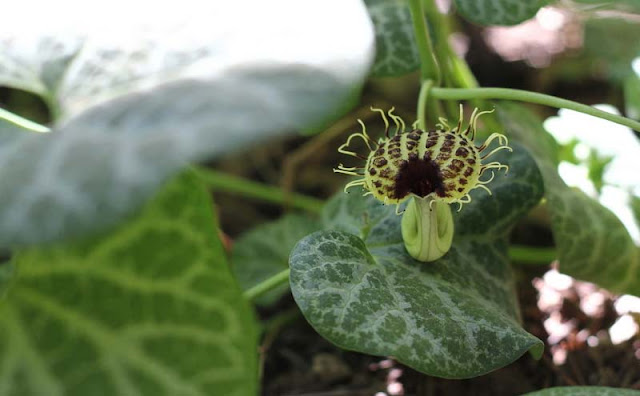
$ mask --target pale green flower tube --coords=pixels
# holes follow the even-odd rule
[[[424,198],[415,198],[410,201],[403,215],[402,222],[402,234],[404,243],[407,250],[410,255],[417,260],[425,262],[433,261],[438,259],[448,252],[452,243],[454,231],[454,225],[450,205],[441,201],[434,200],[429,197]]]

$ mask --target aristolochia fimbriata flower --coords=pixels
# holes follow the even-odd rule
[[[422,261],[432,261],[444,255],[450,248],[453,236],[453,222],[449,205],[457,202],[459,211],[463,204],[471,201],[470,190],[481,188],[492,194],[487,185],[495,176],[494,170],[503,169],[508,172],[508,166],[500,163],[486,161],[496,152],[502,150],[511,151],[506,137],[498,133],[491,134],[482,145],[476,146],[474,142],[478,117],[486,112],[473,111],[468,125],[463,131],[463,113],[460,105],[460,117],[457,125],[452,129],[442,117],[436,129],[428,131],[417,128],[417,121],[409,130],[401,118],[393,113],[393,108],[387,113],[380,109],[370,108],[380,113],[385,124],[385,136],[376,142],[367,134],[365,124],[358,119],[363,131],[351,135],[338,151],[367,161],[363,167],[346,167],[341,164],[333,171],[361,177],[345,185],[345,191],[351,187],[361,186],[366,190],[365,195],[372,195],[384,204],[399,204],[412,197],[417,198],[410,202],[405,211],[402,223],[402,231],[407,249],[413,257]],[[370,150],[368,156],[362,156],[347,149],[355,137],[361,138]],[[396,124],[394,136],[390,136],[390,126],[387,116]],[[489,151],[489,146],[496,139],[499,144]],[[482,181],[482,176],[489,170],[492,175]]]

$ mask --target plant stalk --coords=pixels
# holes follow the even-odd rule
[[[609,113],[587,105],[549,95],[522,90],[503,88],[439,88],[435,87],[431,89],[431,95],[439,99],[448,100],[489,99],[509,100],[526,102],[544,105],[551,107],[569,109],[603,119],[640,131],[640,122],[635,121],[622,116]]]
[[[208,168],[200,167],[196,167],[197,173],[210,188],[214,191],[219,191],[235,193],[245,196],[279,204],[289,203],[293,207],[298,208],[313,213],[319,213],[324,205],[323,201],[318,199],[300,194],[294,194],[288,195],[279,188],[252,181]]]
[[[427,27],[424,15],[422,0],[409,0],[409,6],[413,23],[415,36],[421,62],[421,78],[423,81],[428,80],[433,80],[435,85],[439,85],[441,76],[439,66],[435,57],[432,42]]]
[[[288,269],[282,271],[275,275],[265,280],[253,287],[245,291],[243,295],[249,301],[254,301],[258,297],[289,281],[290,268],[286,268]]]
[[[45,133],[50,132],[50,128],[27,119],[6,110],[0,107],[0,120],[4,120],[9,122],[15,125],[28,131],[40,133]]]

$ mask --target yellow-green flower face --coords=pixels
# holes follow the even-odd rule
[[[377,149],[370,152],[365,168],[365,188],[381,201],[395,204],[402,202],[412,196],[423,197],[432,196],[447,203],[456,202],[465,196],[477,183],[481,173],[481,159],[477,148],[471,144],[465,136],[441,130],[424,131],[415,129],[381,141]]]
[[[481,180],[481,176],[489,169],[509,168],[496,162],[484,163],[482,162],[497,151],[503,149],[511,150],[504,135],[493,133],[482,146],[475,146],[473,142],[477,117],[482,114],[474,111],[468,128],[461,132],[462,114],[456,128],[450,129],[445,119],[441,119],[436,130],[424,131],[413,127],[406,131],[403,121],[389,111],[388,116],[392,118],[396,124],[396,135],[388,138],[389,125],[384,112],[378,109],[371,109],[381,113],[387,126],[386,137],[381,139],[376,144],[367,134],[363,123],[363,131],[352,135],[338,151],[355,156],[358,155],[345,149],[353,137],[363,138],[371,150],[363,168],[347,168],[341,165],[334,171],[363,177],[348,184],[346,188],[357,185],[362,185],[371,194],[384,203],[399,204],[413,196],[423,198],[429,197],[438,201],[463,204],[470,201],[469,193],[472,189],[480,187],[490,192],[485,185],[493,179],[493,171],[490,180]],[[491,142],[497,138],[499,145],[488,153],[482,154]]]

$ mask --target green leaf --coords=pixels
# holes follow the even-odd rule
[[[633,216],[636,223],[640,228],[640,197],[633,195],[631,195],[630,200],[630,204]]]
[[[555,387],[546,389],[539,391],[528,393],[524,396],[635,396],[640,395],[640,391],[629,389],[595,386],[568,386],[566,387]]]
[[[530,349],[535,356],[541,355],[543,343],[520,327],[518,305],[514,292],[514,279],[507,258],[507,235],[514,223],[540,200],[542,193],[542,180],[533,160],[522,146],[514,145],[514,153],[496,155],[496,159],[511,166],[508,176],[498,175],[490,185],[493,197],[481,190],[472,191],[472,202],[464,206],[461,212],[454,212],[456,232],[452,249],[442,258],[432,263],[421,263],[411,258],[404,249],[400,228],[401,216],[396,215],[394,207],[385,206],[371,197],[364,198],[359,194],[339,194],[327,204],[323,216],[325,230],[314,233],[298,242],[290,257],[291,272],[290,277],[293,296],[310,324],[325,338],[343,348],[376,355],[390,355],[411,367],[427,374],[450,378],[466,378],[480,375],[508,364]]]
[[[635,119],[640,119],[640,76],[634,73],[633,73],[624,80],[623,86],[625,105],[625,112],[628,117]]]
[[[24,20],[30,20],[33,10],[18,3],[0,33],[0,84],[30,89],[44,96],[58,118],[49,135],[25,135],[1,149],[0,159],[0,247],[12,247],[54,241],[112,227],[142,205],[160,185],[190,162],[214,158],[284,133],[310,128],[339,117],[346,103],[358,93],[373,61],[373,27],[362,2],[322,2],[310,14],[307,5],[280,0],[254,4],[250,14],[242,3],[199,2],[187,0],[178,7],[173,3],[147,2],[161,18],[148,18],[148,6],[117,13],[118,35],[112,33],[113,20],[105,15],[115,8],[74,13],[55,13],[57,20],[23,36]],[[63,0],[55,9],[76,7]],[[331,22],[330,34],[326,32],[328,18]],[[252,28],[236,22],[246,20]]]
[[[139,216],[113,233],[88,242],[24,251],[14,259],[16,273],[0,305],[0,395],[188,395],[251,395],[257,393],[257,328],[251,311],[229,271],[220,241],[216,238],[216,224],[208,194],[193,174],[185,174],[167,186],[160,195],[147,205]]]
[[[233,267],[236,278],[243,289],[247,290],[288,268],[288,260],[290,252],[298,241],[305,236],[321,228],[318,221],[310,217],[296,214],[289,214],[273,222],[258,226],[242,236],[233,245]],[[260,305],[268,305],[273,303],[289,290],[289,284],[285,284],[257,298],[254,302]]]
[[[549,0],[454,0],[458,10],[463,16],[471,21],[485,26],[494,25],[515,25],[520,23],[535,16],[539,9],[549,3]]]
[[[584,31],[585,31],[583,56],[587,58],[588,62],[586,66],[591,68],[593,73],[615,81],[621,83],[634,72],[630,66],[634,58],[640,56],[640,42],[635,39],[640,33],[640,24],[621,18],[607,17],[609,18],[590,18],[586,21]]]
[[[559,256],[560,268],[562,272],[580,279],[590,281],[616,292],[640,295],[640,278],[637,271],[640,267],[640,250],[636,247],[623,224],[612,212],[579,190],[567,186],[558,175],[554,153],[548,146],[549,134],[545,131],[539,119],[524,107],[509,103],[503,103],[498,107],[500,118],[507,133],[530,148],[543,175],[548,206],[550,212],[554,237]]]
[[[413,25],[407,0],[364,0],[374,25],[376,38],[376,56],[372,72],[373,77],[381,77],[400,76],[417,70],[420,65],[420,61],[414,33]]]

